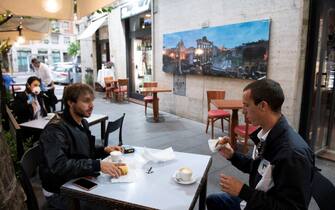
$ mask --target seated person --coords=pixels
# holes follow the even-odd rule
[[[63,114],[59,119],[55,118],[50,122],[42,133],[39,140],[41,149],[40,158],[40,177],[42,181],[43,191],[49,205],[50,206],[57,209],[70,209],[71,203],[68,197],[60,195],[60,188],[63,184],[72,179],[85,176],[94,176],[101,172],[111,175],[113,177],[117,177],[121,175],[121,171],[118,167],[124,164],[115,164],[108,162],[98,160],[98,158],[103,158],[113,151],[122,151],[121,147],[117,146],[99,147],[95,146],[95,140],[88,127],[88,122],[83,118],[90,116],[93,110],[93,106],[94,94],[92,89],[88,85],[76,83],[67,87],[63,95],[65,107]]]
[[[47,114],[43,99],[41,92],[40,86],[41,82],[39,78],[38,78],[34,76],[28,78],[25,91],[17,93],[14,99],[13,108],[14,113],[17,119],[17,122],[20,123],[26,122],[32,120],[46,116]]]
[[[10,86],[12,83],[16,83],[15,82],[12,77],[8,74],[5,68],[2,68],[2,76],[6,90],[6,91],[10,90]]]

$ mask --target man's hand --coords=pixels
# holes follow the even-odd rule
[[[126,164],[122,163],[115,164],[108,162],[104,161],[100,161],[100,164],[101,172],[111,175],[113,177],[119,178],[118,177],[122,174],[120,169],[118,167]]]
[[[115,151],[119,151],[123,153],[124,151],[123,147],[117,146],[108,146],[104,148],[104,151],[109,154],[110,152]]]
[[[221,174],[220,181],[221,190],[228,193],[229,194],[233,196],[238,196],[244,184],[244,183],[234,177],[223,175],[225,174]]]
[[[224,137],[222,138],[224,139],[219,140],[216,147],[220,148],[219,149],[219,153],[227,159],[233,158],[232,157],[234,153],[234,151],[229,142],[230,142],[230,138],[226,136]]]

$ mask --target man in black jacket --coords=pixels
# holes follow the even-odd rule
[[[50,206],[57,209],[67,209],[69,204],[69,199],[64,197],[59,194],[61,186],[66,182],[77,177],[90,176],[94,176],[100,171],[115,177],[120,176],[121,172],[116,164],[98,160],[96,159],[106,157],[112,151],[117,150],[122,151],[121,147],[116,146],[100,147],[95,147],[95,141],[88,128],[88,124],[84,117],[88,117],[92,114],[94,95],[92,90],[89,86],[82,84],[74,84],[67,87],[63,96],[65,105],[65,109],[61,119],[57,119],[50,123],[43,132],[40,137],[40,146],[41,150],[40,163],[40,177],[42,181],[43,191]]]
[[[249,173],[249,186],[234,177],[221,174],[220,181],[220,185],[223,192],[208,196],[206,202],[209,210],[217,209],[234,210],[232,209],[259,210],[265,209],[278,210],[288,210],[292,209],[307,210],[311,197],[311,186],[314,163],[314,157],[310,148],[306,143],[294,130],[288,123],[285,118],[281,113],[281,107],[284,101],[284,95],[279,83],[268,79],[263,79],[252,83],[244,88],[243,97],[243,111],[248,121],[255,126],[261,127],[249,136],[254,141],[257,146],[254,150],[253,155],[253,159],[233,150],[229,143],[229,136],[219,142],[220,150],[221,155],[230,160],[232,164],[244,173]]]

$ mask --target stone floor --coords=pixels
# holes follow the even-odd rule
[[[161,112],[161,116],[163,116],[165,121],[160,123],[151,123],[146,120],[146,116],[144,114],[144,107],[138,104],[123,102],[125,103],[115,103],[102,99],[102,94],[98,93],[95,102],[95,106],[94,113],[101,114],[106,114],[109,116],[109,120],[114,120],[122,116],[123,113],[126,113],[123,126],[123,143],[135,146],[144,146],[154,148],[163,149],[171,146],[175,151],[208,155],[211,155],[213,159],[212,166],[209,173],[207,193],[219,192],[219,175],[223,173],[234,176],[246,182],[248,179],[248,175],[244,174],[232,166],[229,161],[226,161],[223,157],[216,153],[212,154],[208,147],[207,141],[210,137],[210,135],[205,133],[205,124],[197,122],[164,112]],[[334,183],[335,183],[335,162],[325,161],[327,160],[317,159],[316,163],[318,167],[322,169],[322,173]],[[93,133],[97,136],[100,136],[100,129],[99,124],[91,128]],[[110,144],[117,144],[117,136],[112,135],[110,138]],[[310,205],[310,210],[319,209],[313,200]],[[215,130],[216,136],[222,135],[220,129]],[[148,108],[148,116],[152,115],[152,110]]]
[[[132,103],[116,103],[104,100],[102,93],[97,93],[95,103],[94,113],[101,114],[107,114],[110,120],[114,120],[122,116],[123,113],[126,113],[123,128],[123,143],[135,146],[144,146],[152,148],[164,149],[171,146],[176,151],[200,154],[211,155],[213,159],[212,166],[209,173],[207,192],[208,194],[220,191],[219,184],[219,174],[224,173],[227,175],[235,176],[245,182],[248,180],[248,175],[244,174],[235,168],[227,161],[217,153],[212,154],[208,147],[207,141],[211,135],[205,133],[205,124],[167,113],[161,111],[161,115],[166,121],[159,123],[151,123],[147,121],[144,112],[144,107],[140,105]],[[333,183],[335,183],[335,162],[331,162],[323,159],[316,159],[316,166],[323,170],[321,173],[329,179]],[[25,82],[29,75],[25,74],[17,74],[15,78],[16,82]],[[91,128],[94,135],[100,138],[100,126],[96,125]],[[110,135],[110,144],[117,144],[117,135]],[[314,210],[319,209],[313,199],[308,210]],[[62,95],[63,87],[56,85],[56,95]],[[222,135],[220,129],[215,130],[216,136]],[[149,107],[148,112],[148,116],[152,115],[152,111]]]

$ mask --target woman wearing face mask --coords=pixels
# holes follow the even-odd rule
[[[18,123],[21,123],[40,118],[46,116],[47,114],[42,95],[40,86],[41,84],[40,79],[34,76],[28,78],[25,91],[17,94],[14,100],[14,110],[13,110],[16,117]]]

